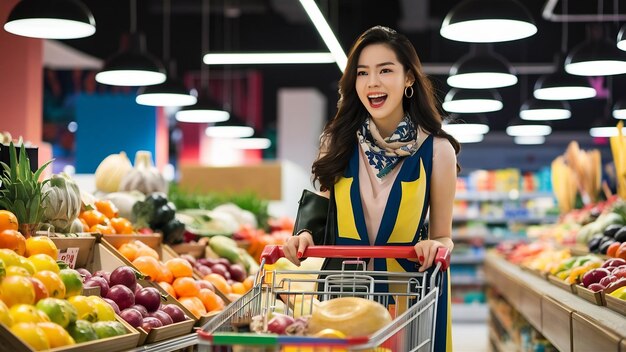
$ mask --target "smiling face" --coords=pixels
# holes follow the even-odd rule
[[[399,61],[396,54],[389,46],[382,44],[372,44],[362,50],[358,60],[356,83],[356,90],[359,98],[380,130],[391,129],[391,133],[402,119],[404,114],[402,102],[405,88],[412,85],[414,81],[412,73],[407,74],[404,67]]]

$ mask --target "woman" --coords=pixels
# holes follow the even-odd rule
[[[420,265],[405,259],[392,260],[380,259],[369,260],[368,269],[387,271],[424,271],[432,266],[437,249],[441,247],[454,248],[451,238],[452,212],[458,166],[455,160],[460,148],[458,142],[441,129],[442,118],[439,113],[432,85],[422,71],[420,61],[413,46],[406,37],[389,28],[376,26],[363,33],[351,47],[346,68],[340,82],[340,97],[337,114],[326,126],[321,138],[319,156],[312,166],[313,180],[319,182],[321,195],[305,192],[301,201],[293,237],[289,239],[283,248],[286,258],[298,266],[306,247],[316,244],[353,245],[413,245]],[[451,350],[449,323],[449,286],[446,274],[438,306],[435,345],[435,351]],[[322,269],[335,269],[340,267],[340,260],[327,259]],[[425,218],[429,211],[429,231],[425,226]]]

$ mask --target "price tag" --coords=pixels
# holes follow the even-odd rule
[[[58,256],[58,260],[65,262],[72,269],[74,269],[78,254],[79,250],[79,248],[69,248],[61,250],[60,249]]]

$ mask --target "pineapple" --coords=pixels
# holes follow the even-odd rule
[[[49,179],[39,183],[39,177],[43,171],[53,160],[49,161],[40,167],[37,171],[33,173],[30,168],[30,163],[25,150],[23,143],[21,143],[20,156],[18,161],[16,149],[12,141],[9,146],[10,166],[0,161],[1,169],[0,172],[0,208],[10,211],[16,216],[21,227],[28,225],[33,226],[37,225],[41,222],[43,214],[43,209],[41,206],[48,193],[42,193],[42,187]],[[22,233],[27,237],[31,233]]]

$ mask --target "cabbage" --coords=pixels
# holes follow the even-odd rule
[[[78,216],[81,209],[81,196],[80,191],[76,183],[68,176],[64,173],[52,176],[49,181],[43,187],[42,194],[47,193],[42,205],[44,209],[43,222],[47,223],[54,226],[56,232],[64,233],[69,232],[72,224]]]

